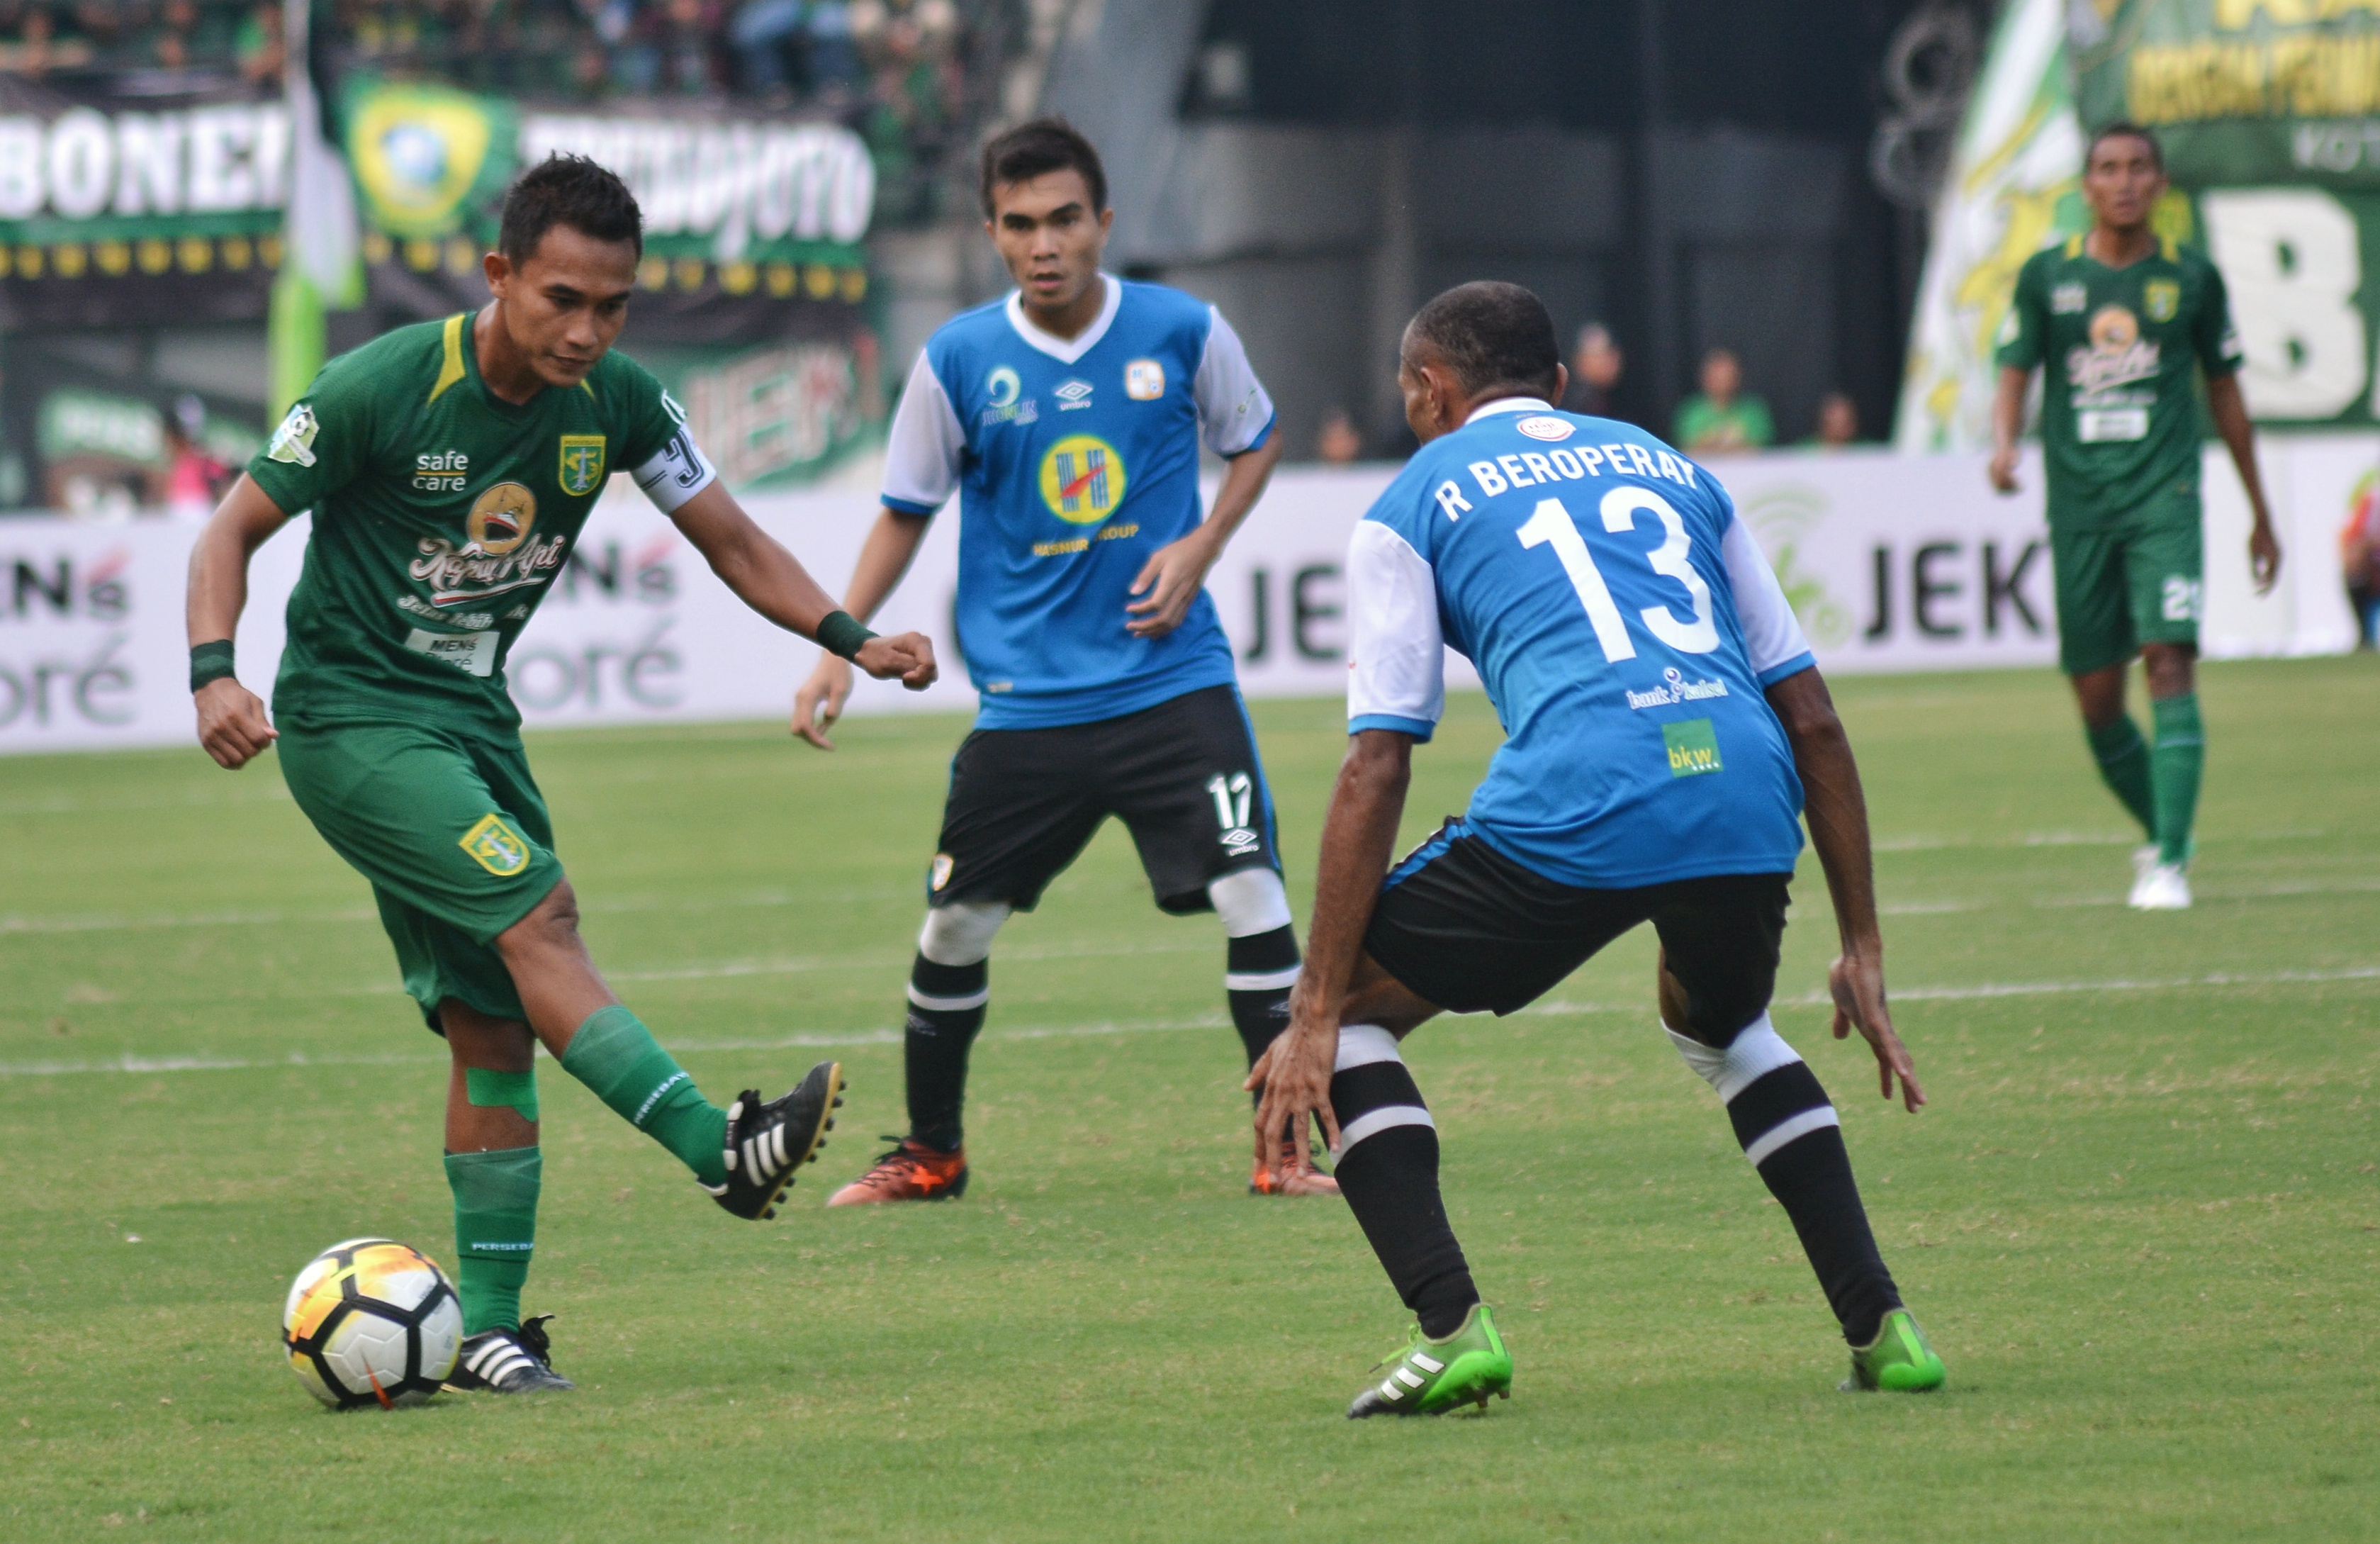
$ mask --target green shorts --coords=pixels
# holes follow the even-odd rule
[[[2062,529],[2053,517],[2051,539],[2061,669],[2074,675],[2128,663],[2148,643],[2196,644],[2203,608],[2203,516],[2196,494],[2168,493],[2104,523],[2081,529]]]
[[[407,991],[437,1030],[437,1006],[450,997],[492,1017],[525,1020],[524,1008],[493,940],[533,909],[563,878],[546,808],[520,748],[425,725],[370,724],[304,731],[283,729],[277,757],[295,800],[334,851],[370,881]]]

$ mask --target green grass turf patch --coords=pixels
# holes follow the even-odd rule
[[[190,752],[0,761],[0,1537],[515,1538],[2275,1538],[2370,1537],[2380,1504],[2374,1476],[2375,1089],[2380,1044],[2380,669],[2364,659],[2212,666],[2203,687],[2211,741],[2194,911],[2143,918],[2121,906],[2134,835],[2095,780],[2063,685],[2046,673],[1839,682],[1875,809],[1897,1014],[1937,1104],[1913,1119],[1877,1100],[1865,1052],[1830,1040],[1818,1003],[1832,932],[1815,863],[1805,860],[1776,1017],[1834,1091],[1886,1254],[1952,1371],[1948,1391],[1922,1400],[1837,1395],[1842,1349],[1790,1230],[1652,1018],[1649,933],[1626,938],[1526,1014],[1432,1024],[1408,1048],[1445,1137],[1449,1206],[1520,1363],[1514,1396],[1480,1419],[1348,1424],[1339,1413],[1404,1319],[1342,1207],[1246,1198],[1248,1138],[1214,922],[1160,917],[1115,827],[1001,942],[969,1117],[975,1187],[950,1206],[828,1214],[819,1206],[902,1121],[897,1025],[955,720],[860,720],[824,758],[760,725],[550,735],[531,744],[599,961],[711,1094],[783,1087],[820,1053],[846,1059],[856,1094],[833,1144],[774,1224],[736,1224],[550,1062],[541,1063],[548,1177],[529,1310],[556,1312],[557,1361],[582,1391],[539,1404],[456,1396],[397,1416],[322,1414],[278,1361],[275,1319],[288,1278],[329,1241],[378,1231],[452,1259],[439,1146],[443,1058],[401,995],[363,884],[315,839],[268,762],[234,777]],[[1257,704],[1302,925],[1322,805],[1343,742],[1333,702]],[[1418,759],[1409,836],[1461,807],[1498,735],[1475,696]]]

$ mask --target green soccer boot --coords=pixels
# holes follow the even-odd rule
[[[1912,1316],[1904,1308],[1896,1308],[1886,1315],[1874,1343],[1852,1352],[1852,1377],[1839,1386],[1845,1392],[1928,1392],[1940,1388],[1947,1379],[1945,1363],[1931,1348]]]
[[[1439,1340],[1425,1338],[1417,1324],[1410,1331],[1406,1345],[1382,1365],[1393,1368],[1382,1382],[1359,1393],[1347,1410],[1350,1420],[1378,1415],[1437,1415],[1468,1402],[1485,1408],[1490,1393],[1507,1398],[1514,1365],[1484,1304],[1475,1304],[1457,1331]]]

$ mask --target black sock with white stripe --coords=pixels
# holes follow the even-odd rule
[[[1426,1335],[1438,1339],[1455,1331],[1479,1296],[1444,1210],[1439,1187],[1439,1148],[1433,1122],[1390,1035],[1376,1026],[1343,1026],[1330,1096],[1342,1133],[1333,1170],[1341,1189],[1401,1298],[1415,1314]]]
[[[1855,1346],[1872,1343],[1885,1314],[1901,1305],[1895,1284],[1878,1251],[1857,1189],[1836,1112],[1815,1076],[1778,1035],[1765,1014],[1721,1052],[1670,1031],[1682,1054],[1722,1095],[1739,1144],[1790,1218],[1848,1342]]]
[[[944,1152],[959,1150],[963,1140],[961,1117],[971,1045],[984,1024],[989,994],[989,959],[960,966],[939,965],[920,954],[915,958],[909,987],[905,1039],[906,1093],[912,1139]]]
[[[1227,940],[1226,991],[1231,1017],[1244,1045],[1247,1064],[1252,1066],[1288,1023],[1288,1000],[1299,974],[1301,958],[1293,926],[1284,925],[1271,930]]]

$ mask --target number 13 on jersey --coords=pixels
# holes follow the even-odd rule
[[[1690,562],[1691,541],[1681,516],[1663,497],[1648,489],[1626,485],[1610,490],[1600,501],[1600,516],[1606,532],[1632,532],[1637,512],[1658,516],[1666,533],[1664,542],[1644,556],[1652,570],[1682,585],[1691,602],[1691,616],[1682,622],[1666,604],[1646,605],[1637,613],[1644,626],[1658,641],[1684,653],[1708,653],[1718,649],[1718,634],[1708,586]],[[1584,606],[1606,661],[1614,663],[1636,657],[1626,621],[1576,524],[1560,498],[1542,499],[1516,533],[1524,549],[1550,545]]]

